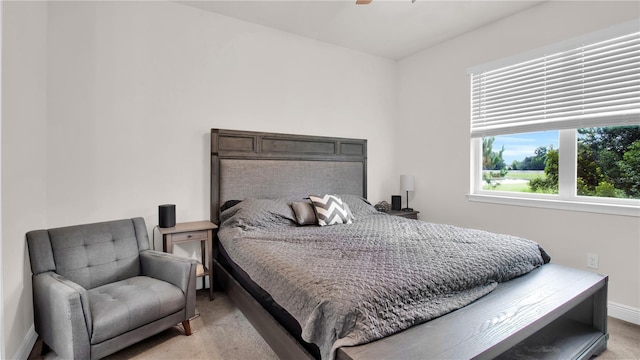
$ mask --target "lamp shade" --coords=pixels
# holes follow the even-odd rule
[[[415,189],[414,176],[410,175],[401,175],[400,178],[401,191],[414,191]]]

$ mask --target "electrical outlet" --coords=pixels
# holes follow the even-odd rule
[[[590,268],[594,269],[598,269],[598,255],[596,254],[588,253],[587,256],[587,267]]]

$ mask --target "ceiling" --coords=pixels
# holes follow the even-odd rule
[[[369,5],[356,5],[354,0],[288,0],[282,1],[264,0],[178,1],[180,3],[257,24],[363,52],[395,60],[399,60],[441,42],[536,5],[544,1],[495,1],[473,0],[468,1],[400,0],[373,0]]]

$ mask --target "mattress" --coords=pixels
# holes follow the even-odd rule
[[[340,195],[348,204],[355,218],[352,224],[325,226],[298,226],[290,204],[296,199],[246,199],[221,213],[221,224],[218,234],[220,242],[234,267],[236,278],[243,278],[256,286],[252,294],[267,303],[273,303],[270,308],[285,310],[277,315],[291,333],[317,346],[321,359],[332,359],[337,347],[361,344],[381,338],[460,308],[492,291],[499,283],[524,274],[548,261],[548,257],[537,244],[527,239],[441,224],[433,224],[379,213],[365,200],[356,196]]]

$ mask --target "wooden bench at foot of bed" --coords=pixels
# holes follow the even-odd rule
[[[605,350],[608,337],[606,328],[607,314],[607,276],[548,263],[526,275],[501,284],[490,294],[456,311],[388,337],[363,345],[338,349],[337,360],[352,359],[512,359],[516,358],[539,359],[587,359]]]

